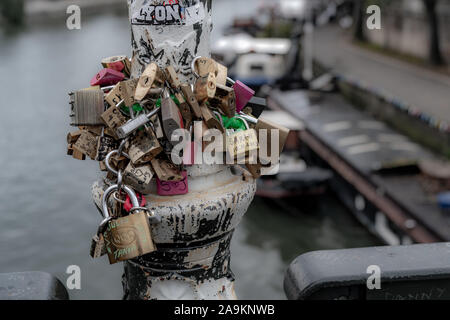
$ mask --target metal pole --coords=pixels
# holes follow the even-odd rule
[[[152,192],[146,195],[147,207],[161,217],[161,223],[152,226],[152,232],[157,251],[153,253],[126,262],[123,283],[125,298],[131,300],[170,299],[174,300],[185,299],[236,299],[234,288],[234,276],[230,266],[230,245],[233,233],[247,210],[256,192],[256,181],[251,178],[245,179],[232,173],[230,167],[222,165],[194,165],[187,168],[189,193],[183,196],[169,197],[156,196],[156,184],[151,186]],[[171,64],[180,72],[182,81],[193,83],[190,65],[195,56],[210,56],[211,8],[211,0],[191,0],[179,1],[175,4],[162,5],[166,0],[156,1],[128,0],[132,29],[132,47],[133,51],[132,76],[137,78],[148,63],[155,62],[164,67]],[[98,203],[99,195],[106,186],[100,182],[93,186],[94,199]]]

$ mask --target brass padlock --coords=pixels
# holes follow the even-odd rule
[[[174,164],[166,160],[156,158],[151,160],[151,163],[154,170],[159,180],[164,181],[182,181],[184,178],[181,173],[176,167]]]
[[[146,68],[142,74],[138,82],[134,96],[137,101],[143,100],[150,91],[150,90],[154,85],[158,86],[162,86],[165,82],[165,77],[163,73],[156,63],[150,63]]]
[[[257,153],[259,149],[259,144],[257,134],[255,130],[249,128],[247,121],[245,119],[241,119],[245,122],[246,130],[242,131],[238,131],[226,136],[226,145],[227,157],[232,160],[245,160],[247,164],[250,156],[253,160],[253,154]]]
[[[209,73],[214,73],[212,74],[217,75],[219,71],[217,62],[210,58],[204,57],[197,57],[193,59],[191,67],[194,74],[198,77],[203,77],[208,76]]]
[[[279,156],[283,150],[290,131],[289,129],[263,118],[259,118],[257,123],[255,129],[258,133],[260,140],[263,133],[263,129],[267,129],[267,144],[268,156],[271,157],[272,146],[271,141],[271,134],[272,130],[278,130],[279,134],[279,148],[277,156]]]
[[[93,160],[95,160],[97,155],[98,137],[88,131],[83,131],[80,136],[77,140],[73,147],[75,151],[75,149],[90,157]]]
[[[181,85],[181,83],[179,77],[173,66],[169,66],[165,69],[166,75],[166,77],[167,81],[172,88],[175,89],[179,89]]]
[[[71,126],[93,126],[102,124],[101,117],[105,110],[104,95],[103,90],[79,90],[79,91],[68,93],[71,99],[70,103],[71,107]]]
[[[207,76],[198,78],[195,84],[194,93],[195,97],[200,104],[209,99],[211,99],[215,97],[216,93],[216,78],[214,74],[215,73],[209,73]]]
[[[105,160],[107,155],[118,147],[117,143],[115,139],[107,136],[105,136],[104,131],[103,129],[100,136],[98,139],[97,153],[96,160],[100,162]]]
[[[185,128],[189,128],[191,123],[193,119],[191,109],[181,93],[175,93],[175,96],[176,98],[179,102],[179,109],[184,120],[184,126]]]
[[[129,80],[120,82],[121,91],[125,106],[130,107],[132,107],[135,103],[136,102],[135,95],[136,88],[138,83],[138,79],[133,79]]]
[[[148,129],[140,131],[136,134],[130,142],[129,155],[131,162],[135,165],[139,165],[144,164],[148,162],[154,158],[163,151],[163,150],[154,133],[149,127]]]
[[[202,119],[202,114],[199,103],[198,102],[192,90],[191,86],[187,84],[183,84],[182,86],[181,84],[181,89],[186,100],[193,112],[195,117],[198,119]]]
[[[208,102],[206,102],[201,105],[202,117],[204,121],[209,129],[216,129],[225,134],[225,130],[220,121],[214,113],[209,109]]]
[[[101,116],[101,117],[103,121],[112,131],[115,135],[116,130],[127,122],[126,118],[125,117],[121,112],[119,108],[115,106],[108,108]]]
[[[229,87],[217,84],[216,95],[214,98],[209,100],[210,104],[214,107],[221,110],[228,118],[234,118],[236,111],[236,98],[235,93],[233,89]]]
[[[68,144],[72,144],[76,143],[76,142],[81,135],[83,131],[81,130],[77,130],[77,131],[69,133],[67,136],[67,142]]]
[[[124,183],[130,186],[135,190],[143,194],[147,194],[151,193],[152,189],[151,182],[153,178],[154,173],[150,165],[135,166],[130,162],[124,171],[123,175],[123,179]]]
[[[119,191],[119,185],[113,185],[104,192],[102,199],[102,213],[105,219],[101,224],[99,228],[98,234],[103,234],[107,253],[111,264],[136,258],[143,255],[148,254],[156,250],[152,237],[149,220],[152,215],[148,209],[139,207],[139,202],[133,190],[127,186],[121,187],[128,195],[133,206],[129,216],[122,217],[115,219],[110,217],[108,206],[108,200],[114,193]]]
[[[258,134],[259,140],[264,140],[267,150],[264,155],[271,159],[274,156],[279,157],[284,148],[285,144],[290,132],[291,131],[287,128],[263,118],[256,119],[251,116],[240,113],[240,118],[244,119],[249,122],[255,124],[255,129]],[[272,155],[272,151],[274,151],[272,144],[272,131],[278,130],[278,137],[279,139],[278,144],[278,148],[276,154]]]

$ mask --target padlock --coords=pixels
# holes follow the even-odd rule
[[[158,178],[156,179],[157,183],[157,192],[159,196],[169,196],[184,195],[188,193],[188,184],[187,171],[182,171],[181,174],[183,178],[181,181],[162,181]]]
[[[203,119],[209,129],[216,129],[225,134],[225,130],[217,116],[209,109],[209,104],[208,102],[204,102],[201,106],[202,116]]]
[[[139,79],[134,96],[137,101],[141,101],[146,97],[150,90],[154,85],[161,87],[165,82],[165,78],[164,74],[161,70],[156,63],[150,63],[146,68]]]
[[[214,74],[210,72],[207,76],[198,78],[196,81],[194,90],[194,94],[196,99],[200,104],[209,99],[211,99],[215,97],[216,93],[216,78]]]
[[[245,163],[246,167],[254,179],[257,179],[261,177],[262,175],[262,170],[261,172],[262,166],[260,163],[255,164],[251,164]]]
[[[95,160],[97,155],[98,137],[91,133],[87,131],[83,131],[77,141],[73,146],[74,150],[76,149],[76,150],[81,152],[87,156],[88,156],[93,160]]]
[[[264,98],[253,96],[250,100],[245,108],[249,108],[251,109],[249,113],[255,118],[258,119],[263,112],[267,107],[267,100]],[[244,109],[241,111],[245,111]]]
[[[190,127],[191,124],[193,119],[191,109],[181,93],[175,93],[175,97],[178,101],[179,103],[179,107],[178,105],[181,114],[184,121],[184,127],[186,128]]]
[[[184,126],[181,114],[177,106],[171,97],[165,97],[161,102],[161,112],[162,124],[167,140],[172,144],[178,143],[178,141],[172,141],[173,132],[179,129],[184,129]]]
[[[102,233],[97,233],[99,234],[94,235],[91,242],[90,255],[93,259],[99,258],[107,254],[107,251],[105,241]]]
[[[228,118],[233,118],[236,113],[236,98],[235,93],[233,89],[222,85],[217,85],[216,94],[215,98],[208,100],[211,106],[221,110]]]
[[[153,178],[154,174],[152,167],[148,165],[135,166],[130,162],[124,171],[123,176],[123,180],[125,184],[130,186],[135,190],[143,194],[147,194],[151,193],[152,189],[151,182]]]
[[[172,88],[176,90],[180,88],[181,84],[179,77],[173,66],[168,66],[165,70],[166,75],[166,79],[168,83]]]
[[[157,114],[152,117],[150,117],[150,122],[152,125],[154,133],[155,134],[157,139],[159,140],[164,138],[164,134],[159,116]]]
[[[104,97],[103,91],[99,90],[80,90],[78,91],[69,93],[71,100],[70,102],[71,106],[71,126],[94,126],[102,124],[101,117],[105,110]]]
[[[287,139],[289,135],[290,131],[289,129],[283,126],[277,124],[266,119],[262,118],[257,119],[245,114],[240,113],[239,116],[249,122],[254,124],[260,140],[262,139],[267,142],[267,157],[272,158],[272,140],[271,138],[272,134],[272,130],[278,130],[279,136],[279,144],[278,153],[274,156],[278,157],[283,150]],[[260,131],[263,129],[267,130],[265,136],[261,136],[264,134],[264,131]]]
[[[97,152],[96,161],[97,161],[101,162],[105,160],[107,155],[118,147],[117,143],[115,139],[107,136],[105,136],[104,131],[103,129],[102,132],[98,140]]]
[[[219,63],[217,63],[218,68],[218,72],[216,76],[216,85],[219,85],[226,86],[226,84],[228,76],[228,68],[223,65]]]
[[[74,151],[73,146],[73,144],[69,144],[67,150],[67,155],[72,156],[73,156]]]
[[[125,78],[124,74],[115,70],[107,68],[105,68],[96,74],[92,79],[90,83],[91,86],[97,86],[95,85],[104,86],[109,86],[114,85],[121,81]]]
[[[198,56],[192,60],[191,69],[195,76],[199,78],[208,76],[209,73],[213,73],[216,76],[218,73],[218,66],[217,62],[210,58]]]
[[[159,180],[164,181],[179,181],[183,180],[183,177],[180,172],[173,163],[163,159],[162,159],[155,158],[151,160],[152,167]]]
[[[130,213],[133,208],[130,197],[127,195],[126,194],[126,199],[124,204],[123,205],[123,210],[128,213]],[[136,196],[140,205],[140,207],[145,207],[147,202],[145,196],[141,194],[138,192],[136,192]],[[151,220],[153,220],[152,218]]]
[[[194,58],[192,62],[191,67],[193,73],[197,78],[206,76],[210,73],[213,73],[216,77],[216,83],[225,86],[227,81],[228,69],[223,65],[210,58],[204,57],[199,56],[199,57]]]
[[[125,76],[130,77],[131,72],[131,62],[128,57],[124,55],[119,55],[121,56],[114,56],[106,58],[104,58],[101,62],[103,67],[111,69],[124,73]]]
[[[255,91],[250,88],[240,81],[235,81],[230,78],[226,78],[233,86],[234,92],[235,90],[236,102],[236,112],[240,112],[244,109],[247,104],[255,94]]]
[[[226,141],[225,148],[226,146],[227,157],[232,160],[242,160],[247,159],[257,152],[259,149],[259,145],[257,135],[255,129],[250,129],[245,119],[243,119],[246,126],[246,130],[242,131],[238,131],[226,136]]]
[[[186,84],[181,84],[181,89],[185,98],[187,102],[191,108],[194,115],[197,119],[202,119],[202,114],[199,103],[198,102],[194,94],[190,85]]]
[[[74,159],[83,161],[86,160],[86,155],[75,147],[76,146],[72,145],[70,147],[69,145],[68,153],[70,153],[73,157]]]
[[[122,82],[120,82],[114,86],[105,96],[105,99],[108,104],[112,107],[118,106],[123,100],[122,86],[121,85]]]
[[[105,124],[115,133],[118,128],[125,124],[127,120],[118,107],[114,106],[109,108],[100,116]]]
[[[119,191],[119,185],[113,185],[104,192],[102,199],[102,213],[105,219],[99,227],[99,234],[102,233],[105,240],[107,253],[111,264],[136,258],[140,256],[154,252],[156,249],[154,244],[152,238],[149,220],[151,213],[145,208],[141,208],[137,198],[133,190],[127,186],[123,186],[122,190],[127,193],[131,200],[133,207],[130,215],[111,220],[108,207],[108,200],[112,194]]]
[[[141,165],[146,163],[150,161],[162,152],[163,150],[155,135],[152,130],[148,128],[149,129],[140,131],[131,139],[128,153],[132,163],[135,165]]]
[[[119,138],[119,139],[123,139],[129,136],[137,130],[142,127],[146,125],[150,120],[152,118],[156,115],[161,111],[160,108],[157,108],[148,114],[144,114],[137,117],[120,126],[117,130],[116,133]]]
[[[77,131],[69,133],[67,136],[67,143],[70,145],[76,143],[76,142],[81,135],[83,131],[81,130],[77,130]]]
[[[122,81],[120,84],[121,88],[122,98],[124,101],[125,106],[130,107],[132,107],[135,103],[136,102],[135,95],[136,88],[138,83],[138,79],[130,79],[132,80]]]

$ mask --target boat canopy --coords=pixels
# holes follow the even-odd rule
[[[281,55],[286,55],[289,51],[292,45],[290,39],[274,38],[254,38],[247,34],[241,34],[231,35],[220,38],[217,42],[213,44],[213,52],[222,54],[227,53],[241,54],[252,53],[257,53]]]

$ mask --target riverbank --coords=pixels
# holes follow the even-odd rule
[[[329,70],[338,76],[338,85],[342,93],[356,106],[368,112],[377,118],[382,120],[419,143],[446,157],[450,157],[450,77],[446,75],[364,49],[352,44],[344,31],[335,26],[326,26],[315,30],[315,57],[319,73]]]

